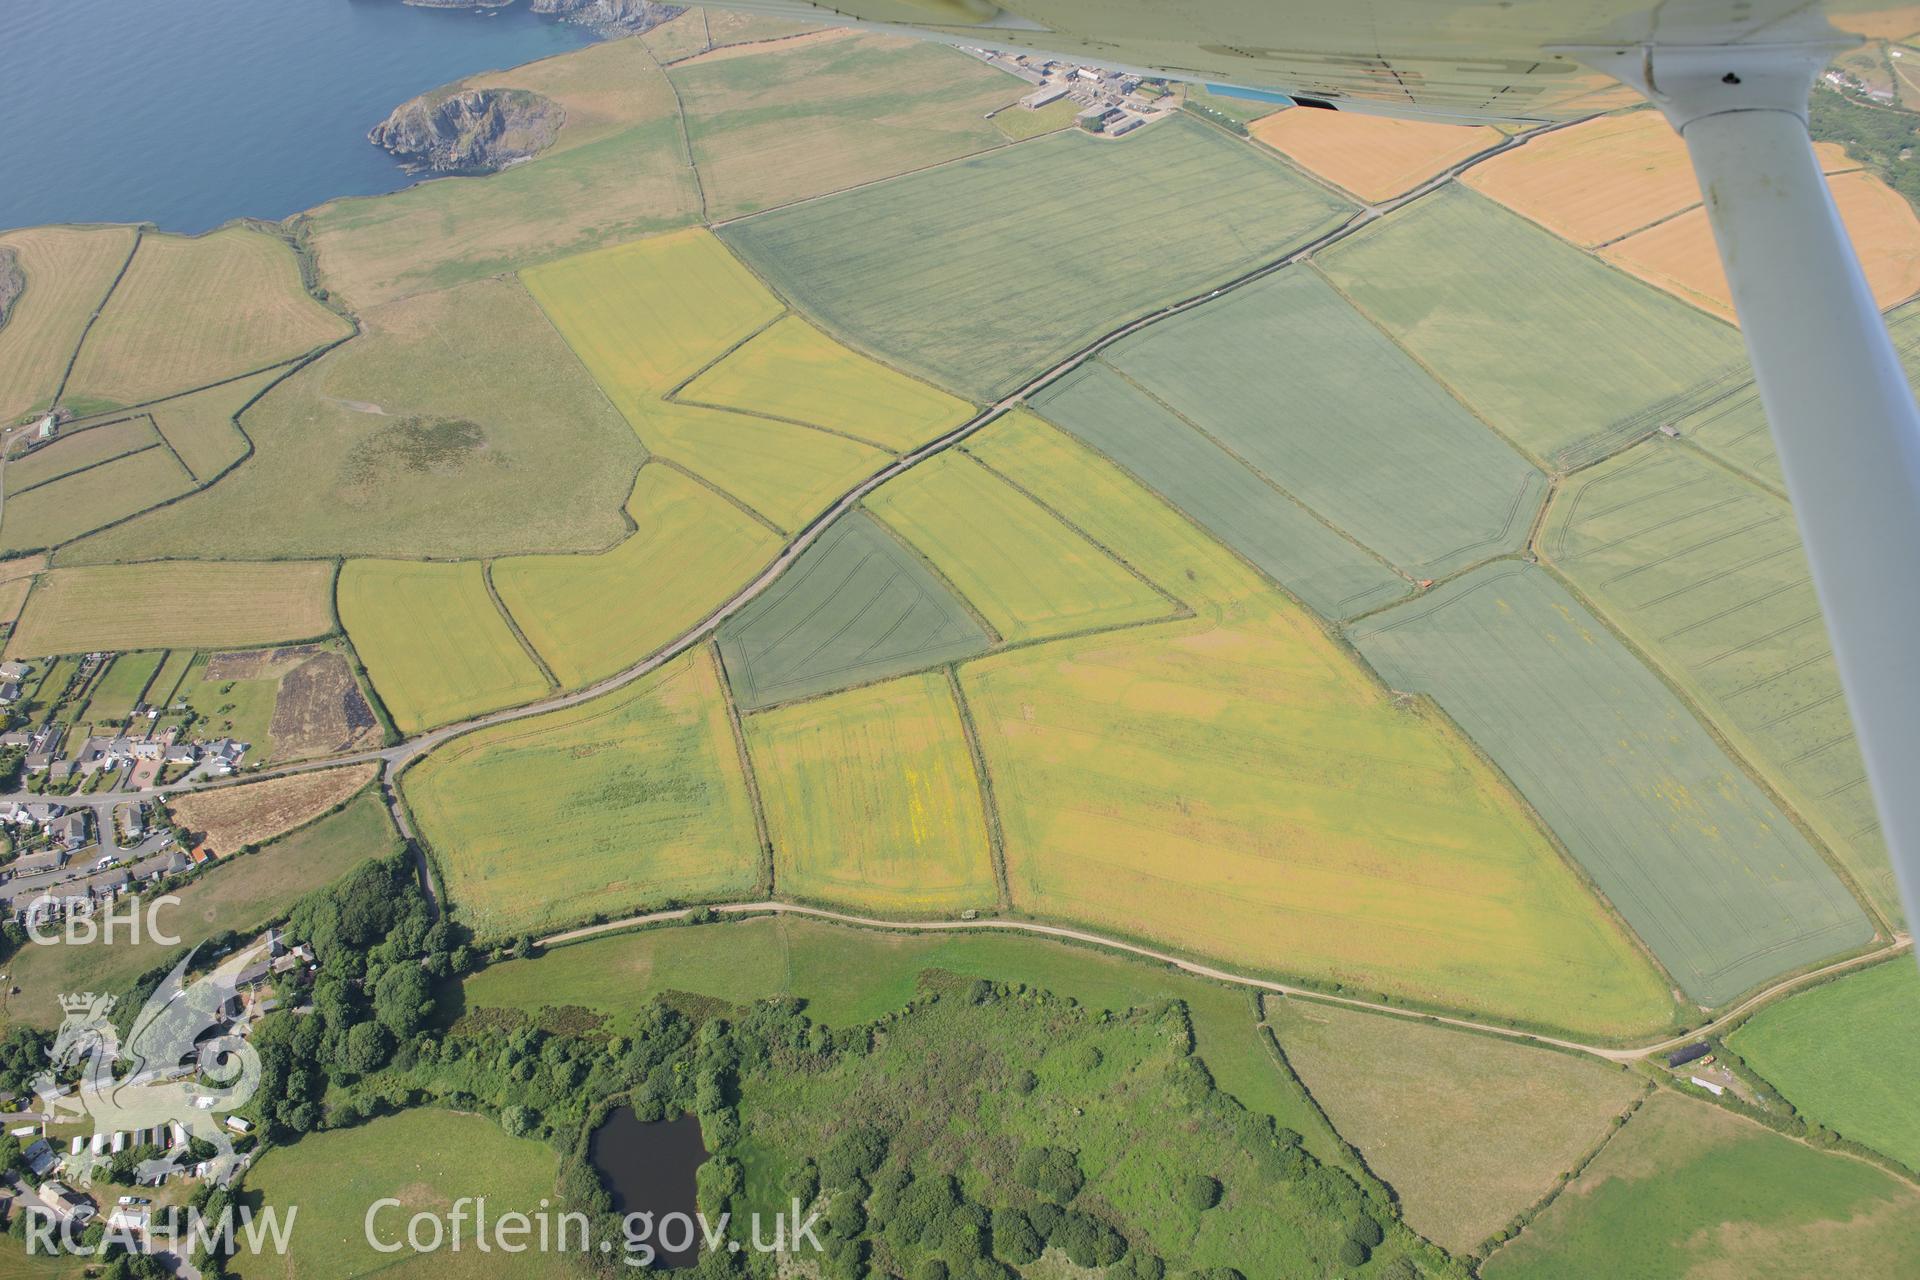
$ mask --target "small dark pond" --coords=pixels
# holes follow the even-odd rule
[[[672,1120],[642,1122],[629,1106],[613,1110],[589,1138],[589,1160],[610,1192],[617,1214],[652,1213],[656,1234],[666,1214],[684,1214],[691,1220],[696,1212],[696,1169],[708,1158],[697,1117],[689,1113]],[[659,1256],[655,1265],[676,1268],[692,1266],[698,1259],[700,1234],[696,1224],[690,1247],[672,1252],[662,1247],[656,1238],[650,1241]],[[676,1245],[682,1234],[677,1225],[667,1236]]]

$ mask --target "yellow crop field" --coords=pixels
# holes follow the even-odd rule
[[[25,280],[25,289],[13,304],[0,330],[0,426],[49,406],[92,311],[102,303],[134,245],[136,233],[131,227],[80,228],[43,226],[0,234],[0,249],[10,249]]]
[[[1642,1034],[1670,1022],[1673,1004],[1663,978],[1569,868],[1505,784],[1447,724],[1421,709],[1398,705],[1349,654],[1221,547],[1105,461],[1027,416],[983,432],[978,452],[1199,611],[1199,618],[1004,652],[967,665],[961,675],[998,800],[1013,902],[1024,910],[1133,934],[1230,963],[1606,1035]]]
[[[892,456],[872,446],[814,429],[757,416],[661,400],[645,406],[640,416],[640,436],[651,453],[671,459],[704,477],[785,530],[797,530],[860,481],[888,464]]]
[[[1248,126],[1253,137],[1281,152],[1311,172],[1364,199],[1379,200],[1395,196],[1500,141],[1501,134],[1489,126],[1457,126],[1346,112],[1290,109],[1261,118]]]
[[[337,588],[341,622],[399,730],[410,733],[536,699],[550,687],[493,602],[479,562],[438,563],[413,561],[356,560],[345,563]]]
[[[1623,114],[1602,116],[1537,137],[1461,175],[1466,184],[1579,245],[1596,246],[1625,236],[1701,201],[1699,191],[1683,142],[1657,110],[1635,110]],[[1824,170],[1853,167],[1838,144],[1823,143],[1816,148]]]
[[[1874,173],[1858,170],[1828,177],[1828,183],[1879,306],[1885,309],[1920,293],[1920,220],[1907,200]],[[1734,320],[1730,292],[1704,208],[1695,208],[1607,247],[1603,254],[1637,276],[1687,300]]]
[[[964,453],[948,451],[890,481],[867,500],[870,509],[931,561],[964,595],[1004,640],[1017,641],[1167,617],[1176,606],[1118,561]]]
[[[222,562],[157,561],[137,564],[58,568],[43,575],[8,643],[7,655],[25,657],[110,650],[169,648],[234,648],[314,638],[334,631],[330,600],[335,566],[330,561]]]
[[[620,410],[632,420],[640,402],[665,393],[781,314],[782,305],[719,241],[703,229],[693,229],[582,254],[522,271],[521,279],[586,367]]]
[[[848,435],[903,453],[964,422],[974,412],[971,405],[934,387],[849,350],[797,316],[788,315],[769,327],[684,388],[677,399],[794,420]]]
[[[305,292],[292,248],[273,235],[239,226],[197,237],[151,234],[143,236],[133,259],[83,345],[74,366],[67,395],[83,403],[134,404],[281,363],[353,332],[348,321],[317,303]]]
[[[653,653],[701,620],[775,555],[779,537],[694,479],[658,463],[642,466],[627,508],[637,531],[610,550],[592,555],[538,555],[504,558],[493,563],[493,580],[501,602],[561,683],[573,687],[614,673]]]
[[[597,913],[620,914],[674,899],[695,900],[752,892],[760,873],[755,822],[714,659],[705,648],[688,652],[639,682],[575,706],[464,735],[431,753],[402,778],[403,793],[441,871],[457,917],[488,939],[571,924]]]
[[[980,788],[955,699],[943,672],[935,671],[759,713],[744,722],[775,854],[776,885],[784,895],[843,903],[864,910],[922,912],[993,906],[998,896]]]

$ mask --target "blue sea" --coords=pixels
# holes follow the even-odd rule
[[[425,90],[482,70],[512,66],[580,46],[592,38],[582,27],[531,13],[526,1],[484,12],[417,8],[392,0],[0,0],[0,228],[56,222],[150,221],[169,231],[200,232],[239,216],[280,219],[335,196],[388,191],[412,181],[391,158],[365,140],[365,133],[397,104]]]

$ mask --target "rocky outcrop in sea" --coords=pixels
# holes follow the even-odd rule
[[[524,89],[477,89],[436,90],[403,103],[367,134],[370,141],[386,150],[412,170],[437,174],[489,174],[538,153],[553,142],[565,120],[565,110],[551,99]]]

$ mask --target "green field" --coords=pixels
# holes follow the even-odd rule
[[[1186,100],[1245,123],[1249,123],[1288,108],[1284,104],[1210,93],[1199,85],[1189,84],[1184,86]]]
[[[671,402],[647,404],[637,419],[642,440],[653,454],[681,464],[760,514],[786,531],[799,530],[848,491],[891,461],[891,455],[877,447],[811,428],[752,415]]]
[[[905,913],[946,913],[994,906],[999,899],[981,789],[947,674],[933,671],[756,714],[745,719],[745,733],[774,850],[776,888],[787,896],[847,905],[860,910]]]
[[[486,939],[557,928],[600,913],[625,914],[670,900],[711,898],[751,892],[760,875],[754,820],[714,661],[707,650],[695,649],[634,684],[579,705],[467,734],[437,749],[403,776],[403,793],[442,873],[457,917]]]
[[[1021,93],[1021,81],[953,50],[919,40],[836,32],[733,56],[707,57],[672,68],[669,76],[679,91],[706,199],[707,219],[718,221],[920,168],[1003,144],[1003,135],[982,117]]]
[[[203,648],[273,643],[318,637],[334,630],[330,601],[334,567],[330,562],[223,562],[159,561],[141,564],[62,568],[41,575],[7,644],[8,656],[35,657],[53,654],[165,647]]]
[[[985,652],[991,643],[987,633],[935,574],[862,511],[840,517],[774,585],[720,627],[719,642],[736,696],[743,707],[753,708],[828,692]]]
[[[1909,954],[1815,988],[1766,1007],[1735,1032],[1727,1042],[1793,1105],[1803,1117],[1920,1170],[1920,1092],[1912,1087],[1911,1065],[1920,1059],[1920,982]]]
[[[166,446],[156,444],[8,497],[0,530],[0,552],[58,547],[80,536],[192,491],[195,482]]]
[[[1355,627],[1351,639],[1393,688],[1429,693],[1512,780],[1689,996],[1703,1006],[1718,1006],[1766,980],[1870,940],[1874,928],[1817,852],[1702,728],[1683,703],[1546,573],[1503,561]]]
[[[1299,1000],[1269,998],[1268,1017],[1289,1062],[1341,1132],[1397,1194],[1403,1217],[1415,1230],[1458,1254],[1472,1251],[1547,1193],[1610,1133],[1611,1122],[1642,1094],[1645,1084],[1626,1070],[1583,1057],[1531,1048],[1487,1036]]]
[[[1444,722],[1396,703],[1317,623],[1171,510],[1069,439],[1028,419],[997,424],[979,439],[992,461],[1154,580],[1175,585],[1200,617],[1016,650],[969,663],[960,673],[995,786],[1014,901],[1023,910],[1138,936],[1241,966],[1479,1011],[1624,1037],[1667,1024],[1672,1012],[1662,981],[1562,862],[1509,789]]]
[[[1684,689],[1816,830],[1879,911],[1897,922],[1902,908],[1790,506],[1682,445],[1656,439],[1580,474],[1558,492],[1541,541],[1546,555]]]
[[[464,998],[469,1009],[508,1008],[534,1013],[549,1006],[580,1006],[613,1018],[612,1027],[654,995],[676,991],[745,1005],[778,994],[802,998],[808,1017],[838,1028],[868,1022],[904,1007],[915,994],[918,975],[929,968],[1043,989],[1096,1009],[1122,1011],[1155,1001],[1179,999],[1188,1005],[1198,1051],[1218,1083],[1252,1109],[1304,1134],[1308,1148],[1326,1163],[1347,1163],[1348,1156],[1291,1074],[1276,1062],[1255,1025],[1248,993],[1111,953],[1019,935],[976,932],[936,935],[889,933],[776,915],[729,922],[722,928],[666,928],[596,939],[555,949],[536,959],[494,965],[465,981]]]
[[[1269,481],[1215,445],[1104,364],[1095,363],[1069,374],[1035,399],[1036,410],[1124,468],[1142,484],[1155,491],[1264,573],[1324,616],[1340,619],[1385,604],[1412,588],[1381,559],[1342,537]]]
[[[246,1279],[324,1280],[377,1274],[392,1278],[447,1277],[559,1278],[577,1275],[578,1260],[532,1248],[514,1255],[476,1250],[470,1219],[459,1251],[380,1253],[368,1241],[366,1220],[375,1201],[390,1197],[402,1203],[382,1210],[373,1223],[383,1243],[404,1242],[410,1216],[429,1212],[444,1221],[458,1199],[484,1196],[490,1222],[507,1213],[537,1214],[555,1194],[557,1158],[551,1148],[531,1139],[510,1137],[489,1117],[421,1107],[338,1131],[309,1134],[291,1146],[269,1152],[246,1175],[245,1188],[284,1213],[298,1206],[287,1254],[250,1256],[244,1250],[227,1265]],[[351,1171],[351,1177],[315,1177],[315,1170]]]
[[[175,694],[196,655],[192,649],[173,649],[166,652],[165,659],[151,683],[146,700],[151,705],[164,709],[171,708],[175,701]]]
[[[836,335],[981,403],[997,400],[1076,348],[1128,318],[1230,278],[1331,227],[1350,207],[1293,172],[1204,125],[1174,119],[1117,144],[1065,133],[725,226],[720,233],[779,289]],[[1101,225],[1092,211],[1124,207],[1148,220],[1139,228]]]
[[[132,227],[41,227],[7,232],[0,236],[0,245],[13,250],[27,284],[0,327],[0,425],[8,425],[51,405],[90,316],[103,301],[134,247],[136,232]]]
[[[244,414],[256,450],[243,466],[203,492],[74,548],[72,562],[171,557],[386,555],[461,557],[528,551],[589,551],[617,542],[626,527],[619,512],[644,453],[525,291],[513,280],[492,280],[381,307],[364,314],[362,334],[279,384]],[[164,431],[172,418],[168,404],[155,407]],[[248,537],[233,537],[234,522],[246,521]]]
[[[235,422],[239,413],[288,373],[284,366],[151,405],[147,410],[165,439],[200,484],[209,483],[247,455],[252,445]]]
[[[637,530],[609,551],[594,555],[512,557],[493,562],[494,586],[511,617],[561,683],[573,687],[612,674],[648,656],[698,623],[774,556],[779,537],[697,482],[657,462],[642,468],[627,507]]]
[[[506,72],[485,72],[462,83],[473,86],[530,89],[555,99],[568,115],[555,146],[531,160],[488,177],[442,177],[379,196],[342,198],[322,205],[296,223],[316,253],[321,283],[356,308],[467,282],[688,224],[698,217],[699,197],[687,159],[671,87],[640,40],[609,41]]]
[[[1023,141],[1072,126],[1081,106],[1070,99],[1063,99],[1037,109],[1030,109],[1017,104],[998,111],[992,116],[992,122],[1009,141]]]
[[[790,315],[779,320],[682,389],[676,398],[801,422],[854,437],[899,454],[963,423],[973,412],[969,404],[845,348],[798,317]]]
[[[973,605],[999,636],[1013,643],[1170,617],[1176,606],[1125,565],[966,454],[951,451],[928,460],[886,484],[866,500],[868,508],[931,562]]]
[[[161,439],[148,416],[116,416],[97,425],[69,424],[53,442],[5,464],[5,483],[8,499],[34,487],[140,449],[159,444]]]
[[[401,846],[378,792],[369,788],[336,813],[325,816],[251,853],[221,859],[177,890],[178,904],[158,907],[154,919],[162,930],[181,939],[180,946],[191,947],[225,932],[254,930],[282,917],[303,894],[331,883],[367,858],[391,856]],[[122,991],[147,971],[177,957],[178,951],[143,935],[138,943],[25,946],[10,960],[8,986],[20,988],[4,1001],[7,1019],[41,1027],[57,1027],[63,1014],[56,997],[71,990]]]
[[[1737,331],[1631,278],[1490,201],[1451,185],[1341,243],[1317,261],[1338,287],[1495,427],[1536,457],[1561,470],[1586,463],[1657,427],[1669,405],[1695,386],[1745,366]],[[1487,270],[1487,256],[1497,244],[1500,270]]]
[[[1653,1096],[1590,1166],[1520,1237],[1496,1253],[1483,1269],[1489,1280],[1599,1280],[1627,1276],[1648,1280],[1717,1275],[1748,1277],[1846,1276],[1851,1280],[1899,1280],[1912,1274],[1912,1261],[1920,1249],[1920,1192],[1863,1161],[1815,1150],[1711,1106],[1662,1090]]]
[[[338,587],[338,606],[343,624],[397,728],[408,734],[535,699],[549,689],[544,677],[511,630],[488,593],[482,564],[355,560],[343,566]]]
[[[1326,521],[1415,578],[1438,578],[1521,545],[1545,496],[1545,478],[1434,382],[1432,378],[1311,270],[1295,267],[1120,343],[1106,357],[1124,376],[1172,409],[1205,436]]]
[[[236,226],[193,237],[149,233],[142,236],[134,258],[87,336],[73,367],[66,395],[84,404],[132,405],[261,369],[352,334],[350,323],[313,300],[302,286],[299,266],[289,245],[267,232]]]
[[[147,651],[123,654],[113,659],[106,671],[95,683],[83,716],[96,723],[123,724],[132,714],[166,657],[165,651]]]

